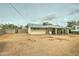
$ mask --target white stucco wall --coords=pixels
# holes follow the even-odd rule
[[[15,29],[6,29],[5,31],[7,34],[14,33],[15,33]]]
[[[46,34],[46,29],[41,29],[37,30],[39,29],[35,30],[37,29],[34,30],[29,27],[28,30],[28,34]]]
[[[41,30],[43,29],[39,30],[31,30],[30,34],[46,34],[46,30]]]
[[[1,29],[0,30],[0,35],[5,34],[5,30]]]

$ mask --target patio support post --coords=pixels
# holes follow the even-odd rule
[[[55,28],[55,33],[57,36],[57,28]]]

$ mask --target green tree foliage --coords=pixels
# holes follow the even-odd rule
[[[16,25],[12,24],[3,24],[2,27],[4,29],[16,29],[18,27]]]
[[[71,22],[67,22],[67,27],[72,27],[73,25],[77,25],[77,22],[75,21],[69,21]]]
[[[77,22],[78,26],[79,24],[79,19]]]
[[[23,26],[21,25],[21,26],[17,28],[22,29]]]
[[[53,25],[47,22],[44,22],[43,25]]]

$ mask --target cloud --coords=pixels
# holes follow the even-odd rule
[[[50,15],[43,17],[43,20],[49,20],[49,21],[57,18],[57,16],[55,15]]]

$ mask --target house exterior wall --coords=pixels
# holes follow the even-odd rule
[[[0,30],[0,35],[5,34],[5,30],[1,29]]]
[[[32,29],[29,29],[29,34],[46,34],[46,29],[38,29],[40,30],[36,29],[38,30],[34,29],[36,30]]]
[[[75,34],[79,34],[79,25],[74,25],[73,27],[72,25],[71,33]]]
[[[16,33],[16,30],[14,29],[5,29],[5,31],[7,34]]]
[[[18,33],[26,33],[27,32],[26,29],[18,29]]]
[[[77,25],[73,26],[72,25],[72,30],[79,30],[79,26],[75,26]]]
[[[65,33],[68,34],[69,34],[69,29],[65,29]]]
[[[75,26],[75,30],[79,30],[79,26]]]

